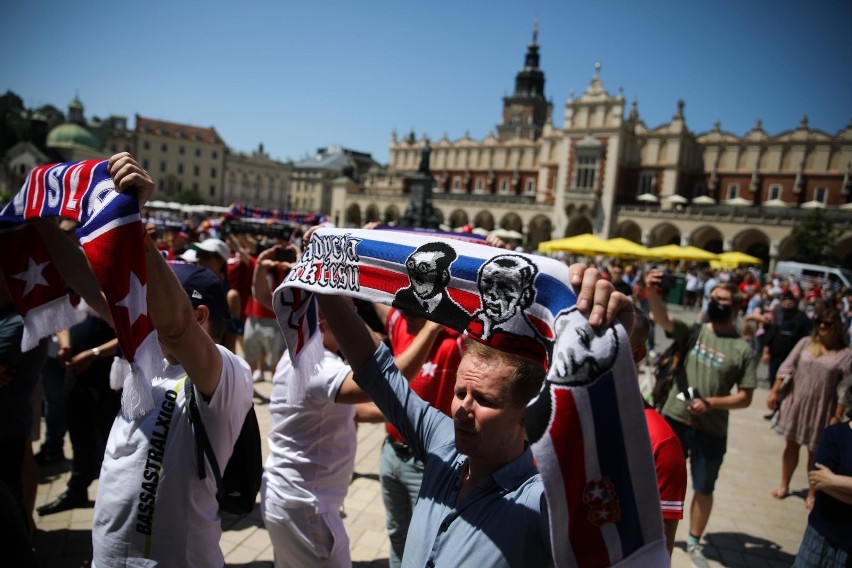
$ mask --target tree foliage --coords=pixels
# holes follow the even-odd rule
[[[185,189],[179,193],[176,197],[176,201],[183,204],[192,205],[199,205],[204,203],[198,191],[191,189]]]
[[[835,230],[833,221],[825,215],[821,209],[812,209],[798,224],[793,227],[790,238],[797,248],[792,260],[808,263],[833,266],[839,262],[836,252],[836,244],[841,235],[841,230]]]

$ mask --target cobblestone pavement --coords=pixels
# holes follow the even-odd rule
[[[767,393],[766,368],[762,366],[759,370],[760,384],[750,408],[731,412],[730,433],[727,452],[715,493],[715,504],[705,536],[705,553],[711,566],[742,567],[783,567],[791,565],[806,525],[807,516],[804,510],[806,475],[801,464],[792,480],[792,496],[782,501],[771,498],[770,491],[778,484],[783,440],[769,429],[769,424],[763,417]],[[379,449],[384,436],[383,425],[359,426],[355,473],[345,504],[345,523],[350,539],[353,565],[360,568],[387,567],[388,543],[384,531],[384,510],[378,482]],[[91,524],[93,510],[89,507],[36,519],[38,531],[35,543],[40,566],[52,568],[72,568],[87,566],[91,553]],[[258,509],[244,518],[224,517],[221,544],[228,567],[272,567],[272,548]],[[69,464],[43,471],[36,502],[38,506],[50,501],[64,491]],[[256,406],[262,432],[268,431],[269,421],[266,400],[272,390],[268,373],[265,381],[256,385]],[[685,550],[689,512],[679,526],[672,565],[678,568],[691,566]],[[674,317],[693,320],[696,314],[675,308],[670,311]],[[667,343],[658,330],[657,352]],[[92,499],[96,493],[96,483],[88,491]],[[66,443],[66,455],[71,456],[70,443]],[[691,488],[687,494],[687,509],[691,496]]]

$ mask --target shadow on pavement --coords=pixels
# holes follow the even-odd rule
[[[90,530],[59,529],[50,531],[37,530],[34,541],[34,547],[39,566],[47,566],[61,568],[89,568],[92,555],[92,539]]]
[[[746,567],[758,565],[766,565],[767,560],[787,566],[792,565],[796,556],[783,551],[780,545],[772,541],[744,533],[726,532],[713,532],[704,535],[704,544],[703,552],[706,558],[727,567]],[[679,541],[674,545],[685,552],[687,544],[683,541]]]

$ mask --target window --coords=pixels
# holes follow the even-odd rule
[[[455,190],[460,190],[461,188],[461,178],[457,176],[454,176],[452,184],[452,188]]]
[[[143,148],[146,150],[150,149],[150,143],[147,141],[146,140],[143,144]]]
[[[475,184],[475,188],[476,192],[483,192],[484,190],[484,182],[483,178],[479,177],[481,178],[477,178]]]
[[[828,190],[826,187],[817,187],[815,191],[814,201],[816,201],[821,203],[826,204],[827,200]]]
[[[218,155],[218,152],[215,150],[213,150],[212,153],[212,157],[213,159],[217,159]]]
[[[650,194],[655,194],[655,184],[656,186],[655,172],[641,172],[639,178],[639,182],[637,191],[637,195]]]
[[[216,168],[211,168],[211,170],[210,177],[215,178],[216,178],[217,173]]]
[[[160,172],[166,172],[166,163],[165,161],[161,161],[160,164]]]
[[[535,180],[533,179],[528,179],[526,182],[526,187],[525,192],[528,194],[534,194],[535,192]]]
[[[215,185],[210,185],[209,190],[209,194],[211,197],[215,196]]]
[[[201,150],[198,148],[196,148],[195,151],[195,155],[196,157],[200,157],[201,155]]]
[[[179,174],[183,174],[184,172],[184,167],[182,163],[179,163],[177,166],[177,173]]]
[[[768,199],[771,200],[778,200],[781,198],[781,194],[782,186],[778,184],[774,184],[769,186]]]
[[[500,193],[508,193],[509,184],[509,180],[505,179],[502,179],[500,183]]]
[[[737,198],[739,193],[739,184],[735,183],[728,184],[726,200],[731,200]]]
[[[185,150],[184,146],[179,146],[178,152],[180,155],[184,155],[185,151]]]
[[[200,173],[200,169],[198,165],[195,165],[193,168],[193,175],[198,176]]]
[[[163,143],[161,146],[161,151],[165,153],[166,152],[168,151],[168,147],[167,144]]]
[[[176,188],[178,192],[182,191],[182,181],[178,180],[177,183],[177,188]]]
[[[164,183],[163,179],[160,179],[158,183],[158,189],[159,191],[163,191],[164,187]]]
[[[199,186],[197,182],[193,182],[193,190],[197,192],[199,188]]]
[[[591,155],[579,155],[577,161],[575,183],[575,187],[586,189],[594,189],[597,166],[598,161],[597,156]]]
[[[142,165],[143,169],[148,170],[149,168],[149,163],[148,159],[144,159],[142,162]]]

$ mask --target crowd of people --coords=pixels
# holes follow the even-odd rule
[[[391,567],[424,565],[547,566],[552,562],[547,503],[524,428],[524,409],[541,388],[545,371],[540,362],[489,348],[423,316],[455,306],[440,295],[454,251],[425,245],[408,258],[410,286],[401,291],[424,311],[319,295],[322,364],[304,389],[295,388],[294,367],[273,310],[272,292],[290,271],[314,231],[296,227],[281,234],[230,230],[218,220],[149,218],[143,240],[148,274],[147,307],[167,360],[153,384],[154,410],[137,420],[120,413],[120,386],[111,370],[117,342],[109,312],[84,269],[62,274],[76,295],[78,323],[22,355],[19,350],[22,322],[1,285],[0,415],[7,421],[2,439],[2,488],[23,519],[22,543],[33,527],[36,469],[64,462],[64,435],[69,434],[73,453],[67,488],[59,497],[37,509],[41,517],[89,505],[88,487],[99,477],[93,524],[93,567],[125,566],[143,557],[163,566],[223,566],[215,479],[195,476],[195,440],[190,423],[182,418],[192,388],[219,464],[226,463],[253,397],[252,384],[272,373],[271,420],[261,494],[262,517],[272,543],[276,566],[350,566],[349,542],[340,512],[353,473],[357,422],[388,422],[379,462]],[[715,485],[726,449],[729,411],[750,406],[759,362],[769,364],[771,427],[786,439],[776,499],[787,498],[802,444],[808,447],[810,517],[797,566],[821,566],[829,553],[839,567],[848,560],[852,511],[852,434],[843,414],[851,412],[846,380],[852,375],[852,292],[746,269],[724,270],[687,266],[684,307],[702,311],[696,327],[670,317],[666,304],[674,267],[610,260],[568,269],[589,318],[608,326],[615,316],[632,323],[631,344],[634,362],[657,359],[654,326],[660,326],[682,351],[689,392],[673,387],[661,411],[645,408],[660,491],[660,507],[669,554],[684,507],[688,462],[693,485],[687,551],[695,566],[706,566],[701,541],[712,510]],[[142,208],[156,184],[129,154],[109,159],[117,191],[136,191]],[[73,223],[40,226],[52,243],[52,254],[82,259],[73,239]],[[40,452],[32,455],[32,441],[42,438]],[[46,434],[37,431],[43,413]],[[495,238],[489,244],[510,247]]]

